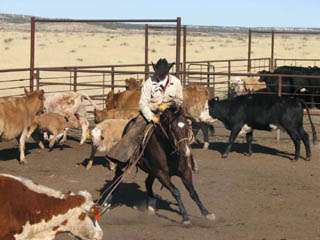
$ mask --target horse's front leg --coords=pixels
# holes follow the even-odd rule
[[[181,198],[180,192],[179,191],[174,185],[171,181],[169,175],[162,172],[160,173],[159,173],[157,177],[161,184],[168,189],[173,196],[176,200],[178,204],[179,208],[181,214],[183,219],[182,222],[184,224],[190,224],[190,219],[185,208]]]
[[[192,173],[189,167],[186,167],[184,171],[181,174],[181,178],[183,182],[184,186],[185,186],[189,193],[191,198],[195,201],[200,210],[202,215],[206,217],[207,219],[211,220],[215,220],[215,214],[211,213],[205,208],[200,199],[194,187],[192,179]]]
[[[150,175],[149,174],[145,181],[145,184],[147,192],[148,197],[147,202],[147,206],[149,212],[154,213],[156,209],[156,200],[154,196],[154,194],[152,188],[155,178],[154,176]]]

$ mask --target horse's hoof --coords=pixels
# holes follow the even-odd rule
[[[305,157],[307,158],[304,160],[309,161],[311,160],[311,156],[307,156],[309,157]]]
[[[204,217],[207,217],[205,218],[211,221],[213,221],[217,218],[216,217],[214,213],[209,213],[211,214],[208,214]]]
[[[187,226],[191,224],[191,221],[189,220],[183,220],[182,223],[183,225]]]
[[[299,159],[300,158],[295,158],[297,157],[290,159],[293,161],[298,161]]]
[[[227,159],[228,155],[227,154],[223,154],[222,157],[222,158]]]
[[[21,165],[25,165],[27,162],[24,160],[20,160],[19,163]]]

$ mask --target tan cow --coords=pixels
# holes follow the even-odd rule
[[[92,200],[91,194],[85,191],[81,191],[76,195],[72,193],[65,194],[50,188],[34,183],[28,179],[7,174],[0,174],[0,240],[53,240],[58,233],[69,232],[80,239],[87,240],[101,240],[104,235],[97,221],[99,216],[99,212]]]
[[[126,90],[142,89],[141,88],[142,84],[143,80],[144,79],[129,78],[125,80],[126,86]]]
[[[76,116],[74,115],[69,116],[69,115],[64,116],[60,114],[54,113],[44,113],[34,118],[32,125],[29,130],[27,137],[29,138],[33,132],[37,129],[41,129],[43,131],[41,132],[46,132],[52,134],[52,135],[49,141],[49,146],[50,150],[52,150],[54,146],[55,143],[61,134],[63,137],[60,143],[62,143],[66,141],[67,134],[67,130],[71,128],[78,128],[80,127],[79,122]]]
[[[26,96],[20,97],[15,97],[7,98],[6,101],[0,101],[0,138],[3,140],[11,140],[19,137],[20,163],[25,163],[25,143],[29,127],[31,126],[33,120],[36,115],[43,111],[44,103],[44,91],[42,90],[31,92],[27,92],[25,89]]]
[[[111,92],[108,93],[106,100],[106,109],[116,109],[114,108],[121,109],[134,109],[138,111],[139,109],[139,105],[140,93],[141,95],[140,90],[134,89],[136,90],[130,90],[119,92],[114,94]]]
[[[105,152],[110,150],[112,146],[113,146],[121,139],[123,131],[128,121],[127,119],[107,119],[96,125],[94,129],[91,131],[92,141],[92,149],[89,161],[87,165],[87,169],[91,169],[93,162],[93,160],[97,151]],[[110,169],[114,170],[115,165],[111,162],[109,162]]]
[[[126,119],[128,120],[133,118],[137,116],[138,114],[138,110],[126,109],[114,109],[106,110],[108,109],[99,110],[95,109],[94,112],[95,119],[95,123],[99,123],[106,119]]]

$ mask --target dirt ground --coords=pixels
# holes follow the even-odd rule
[[[220,140],[214,139],[209,150],[193,149],[194,156],[199,162],[200,172],[194,175],[194,184],[205,206],[217,216],[216,221],[211,222],[202,217],[178,178],[172,179],[181,192],[183,200],[192,219],[192,224],[187,227],[180,225],[181,218],[177,212],[177,206],[163,201],[158,204],[160,208],[155,215],[150,215],[145,209],[145,193],[144,180],[146,176],[142,171],[133,172],[120,187],[115,201],[121,204],[103,216],[100,224],[104,232],[104,239],[128,239],[132,240],[149,239],[184,239],[249,240],[253,239],[258,240],[310,240],[320,239],[320,172],[319,147],[313,147],[313,161],[307,162],[302,159],[296,162],[289,160],[293,155],[294,150],[292,142],[284,139],[279,145],[273,138],[256,138],[254,144],[254,155],[250,157],[244,155],[246,148],[240,139],[233,149],[227,160],[221,158],[221,152],[226,148],[225,139],[223,135]],[[62,151],[57,148],[51,152],[40,150],[33,144],[28,144],[31,153],[27,155],[28,164],[24,166],[18,164],[16,142],[0,143],[0,172],[28,177],[41,184],[64,191],[71,190],[76,192],[85,189],[91,192],[98,199],[98,189],[102,187],[105,181],[113,178],[113,173],[104,166],[102,157],[97,158],[97,164],[89,171],[77,164],[89,156],[90,150],[90,144],[79,145],[77,141],[69,140]],[[174,202],[173,198],[166,189],[162,189],[157,181],[154,186],[155,193],[168,200]],[[65,234],[57,237],[58,240],[65,240],[74,239]],[[305,157],[304,147],[302,153]]]

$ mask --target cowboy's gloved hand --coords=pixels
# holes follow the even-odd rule
[[[154,115],[151,119],[152,122],[155,123],[159,123],[160,121],[160,116],[156,115]]]
[[[159,111],[161,111],[162,112],[168,108],[170,106],[166,103],[162,103],[159,105],[159,109],[158,107]]]

